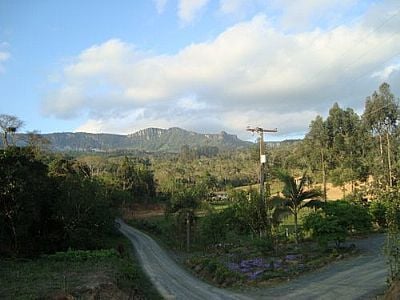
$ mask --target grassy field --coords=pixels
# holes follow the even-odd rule
[[[0,299],[54,299],[58,297],[65,297],[61,299],[71,299],[71,296],[80,299],[161,299],[140,268],[137,262],[132,257],[132,249],[130,244],[125,238],[118,236],[109,241],[117,247],[106,250],[84,251],[68,251],[31,260],[0,260]]]

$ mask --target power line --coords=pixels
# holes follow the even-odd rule
[[[365,40],[369,37],[375,32],[379,31],[382,28],[394,18],[400,14],[400,9],[398,9],[395,13],[391,15],[382,22],[375,28],[370,30],[366,35],[358,39],[355,43],[355,44],[359,44]],[[321,74],[325,71],[329,70],[334,64],[335,63],[331,63],[327,65],[326,65],[322,68],[316,73],[314,75],[309,81],[311,81],[315,79]],[[342,51],[342,52],[337,59],[341,59],[341,58],[345,57],[352,48],[353,47],[347,47],[346,49]],[[358,61],[362,58],[361,56],[365,56],[366,54],[367,53],[363,53],[363,54],[356,59],[356,61]],[[331,30],[332,31],[339,27],[340,26],[338,26]],[[351,64],[350,65],[354,65],[354,62]],[[391,37],[394,35],[393,33]],[[348,69],[348,65],[346,69]]]

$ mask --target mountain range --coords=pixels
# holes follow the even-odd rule
[[[235,149],[248,147],[254,143],[241,140],[235,135],[229,134],[223,131],[217,134],[203,134],[185,130],[177,127],[167,129],[155,128],[147,128],[128,135],[109,134],[101,133],[97,134],[80,132],[73,133],[69,132],[42,134],[41,136],[49,141],[51,149],[58,151],[95,151],[102,152],[125,149],[155,152],[180,152],[182,146],[196,147],[209,146],[217,147],[221,150]],[[25,134],[18,134],[18,140],[22,141],[27,139]]]

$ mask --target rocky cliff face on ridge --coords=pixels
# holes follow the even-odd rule
[[[64,133],[58,133],[42,134],[43,137],[50,141],[51,149],[58,151],[108,151],[124,149],[137,150],[155,152],[179,152],[184,145],[191,147],[211,146],[216,147],[222,150],[243,148],[252,145],[252,143],[241,140],[235,135],[229,134],[223,131],[217,134],[203,134],[185,130],[177,127],[167,129],[155,128],[147,128],[128,135],[106,134],[102,133],[96,134],[79,132],[73,133],[68,132]],[[26,135],[22,134],[18,134],[17,139],[22,143],[26,139]]]

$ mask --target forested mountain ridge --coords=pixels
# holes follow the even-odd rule
[[[43,134],[41,136],[50,142],[50,148],[59,151],[109,151],[122,149],[126,149],[157,152],[180,152],[181,148],[185,145],[192,147],[200,147],[204,146],[217,147],[222,150],[225,149],[235,149],[248,147],[254,143],[241,140],[235,135],[229,134],[223,131],[217,134],[203,134],[185,130],[177,127],[167,129],[155,128],[147,128],[128,135],[108,134],[102,133],[98,134],[79,132],[74,133],[70,132]],[[18,144],[23,143],[25,139],[25,134],[17,134],[16,139]]]

